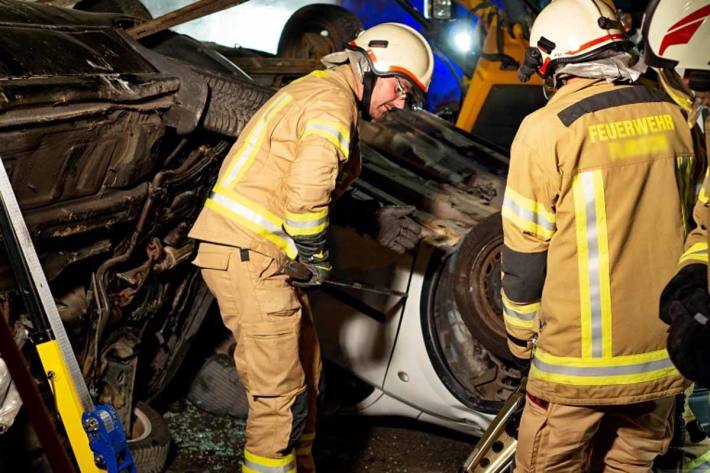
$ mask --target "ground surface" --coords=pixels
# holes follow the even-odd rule
[[[381,419],[358,417],[329,417],[322,420],[315,448],[316,459],[320,473],[355,473],[366,472],[389,473],[455,473],[467,456],[474,439],[441,429],[432,428],[423,424],[394,418]],[[167,471],[173,473],[241,472],[241,452],[244,440],[244,423],[240,420],[212,415],[201,411],[189,404],[183,404],[179,412],[166,412],[165,417],[169,423],[174,442],[174,447]]]

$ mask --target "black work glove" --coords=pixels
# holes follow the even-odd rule
[[[298,251],[297,261],[302,264],[310,271],[311,275],[309,279],[303,280],[291,280],[294,285],[300,287],[312,287],[321,285],[327,280],[332,270],[332,266],[329,261],[329,253],[326,247],[325,233],[314,237],[292,237]]]
[[[661,297],[660,317],[665,322],[670,325],[667,346],[670,357],[677,369],[687,378],[704,386],[710,386],[710,317],[710,297],[707,290],[707,267],[703,264],[691,264],[681,269],[665,288]]]
[[[412,249],[419,243],[422,227],[409,216],[417,209],[413,206],[384,206],[375,211],[370,227],[367,232],[371,236],[383,246],[400,254]]]
[[[353,192],[348,192],[339,198],[335,204],[331,222],[339,225],[343,225],[353,228],[359,233],[369,235],[382,245],[400,254],[415,247],[419,241],[422,227],[409,216],[417,209],[412,206],[382,206],[378,200],[357,198]]]

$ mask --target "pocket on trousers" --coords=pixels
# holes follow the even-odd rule
[[[211,269],[225,271],[229,266],[230,257],[233,250],[216,252],[206,251],[198,252],[197,257],[193,260],[193,264],[203,269]]]
[[[247,363],[249,391],[251,395],[272,397],[281,396],[301,388],[305,385],[305,377],[299,355],[299,337],[300,319],[271,322],[262,322],[245,325],[243,334],[244,354]]]
[[[537,402],[537,399],[527,394],[526,403],[518,435],[518,447],[516,455],[517,471],[527,472],[530,471],[541,471],[536,466],[540,452],[541,445],[544,441],[543,437],[544,433],[543,429],[547,422],[551,405]]]

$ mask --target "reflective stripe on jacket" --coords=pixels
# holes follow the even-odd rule
[[[219,244],[249,248],[276,258],[285,256],[296,258],[296,248],[291,236],[315,236],[327,231],[329,206],[339,173],[347,165],[350,174],[359,170],[359,157],[353,149],[356,141],[357,112],[353,78],[349,65],[325,71],[316,71],[282,88],[254,115],[223,162],[214,188],[190,233],[190,237]]]
[[[692,139],[682,113],[664,94],[639,86],[609,84],[604,81],[580,79],[562,87],[544,108],[525,118],[512,145],[510,168],[502,212],[505,244],[502,258],[504,318],[512,352],[521,358],[533,357],[527,388],[535,396],[557,403],[578,405],[623,404],[659,398],[681,392],[685,382],[672,365],[665,348],[666,326],[657,318],[660,293],[677,268],[685,234],[684,208],[680,194],[693,185],[688,181],[694,162]],[[538,336],[534,354],[531,341]]]

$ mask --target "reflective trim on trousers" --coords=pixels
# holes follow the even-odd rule
[[[290,453],[282,458],[271,458],[259,456],[245,450],[244,454],[243,473],[296,473],[296,461],[293,452]]]
[[[232,160],[227,171],[217,186],[230,186],[238,181],[251,164],[264,139],[266,129],[273,116],[293,99],[289,94],[281,93],[269,106],[258,120],[247,136],[244,143],[237,151],[237,156],[226,158]]]
[[[573,183],[578,256],[582,342],[582,357],[610,357],[612,352],[611,339],[611,299],[609,257],[605,202],[602,174],[600,170],[582,172],[575,177]]]
[[[278,246],[292,259],[297,256],[297,250],[294,242],[283,230],[278,222],[273,221],[249,206],[245,198],[241,202],[219,193],[213,192],[208,199],[205,205],[211,209],[245,227],[258,235],[270,240]]]

